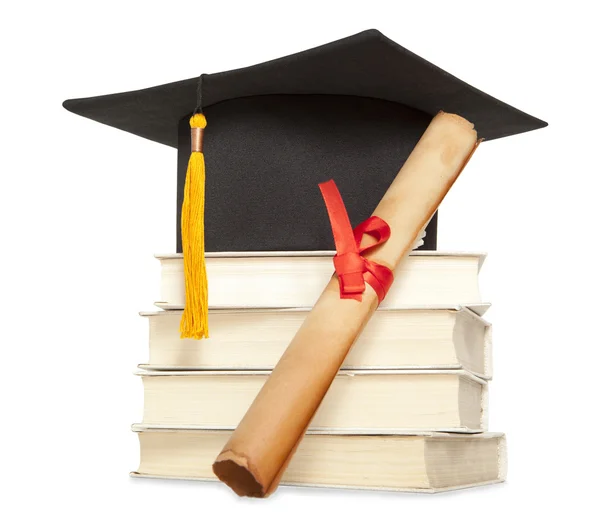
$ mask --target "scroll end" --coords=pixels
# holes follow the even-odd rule
[[[260,483],[249,469],[248,464],[248,459],[229,450],[221,453],[217,458],[213,464],[213,471],[217,478],[231,488],[237,495],[250,497],[263,498],[267,496],[267,491]]]

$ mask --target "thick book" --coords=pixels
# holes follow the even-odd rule
[[[392,309],[377,310],[346,358],[341,369],[382,369],[386,370],[421,369],[464,369],[486,379],[491,378],[491,326],[467,307],[450,308]],[[210,338],[201,340],[181,339],[179,331],[181,311],[162,311],[141,313],[149,321],[149,362],[139,366],[144,369],[165,370],[269,370],[273,368],[308,314],[309,309],[234,309],[209,311],[210,327]]]
[[[306,434],[283,476],[282,483],[287,485],[425,492],[434,492],[475,486],[505,481],[506,472],[505,437],[501,434],[464,435],[433,433],[414,435],[342,435],[323,432]],[[215,458],[231,435],[230,431],[190,429],[153,429],[143,425],[134,425],[133,429],[138,433],[140,444],[140,468],[131,476],[204,480],[216,480],[211,467]]]
[[[485,431],[487,424],[487,382],[463,370],[399,371],[339,371],[311,423],[309,430],[329,430],[347,433],[396,433],[412,431],[440,431],[473,433]],[[152,426],[176,425],[218,429],[235,429],[268,377],[269,372],[234,371],[158,372],[140,372],[144,387],[144,410],[143,423]]]
[[[251,252],[247,253],[207,253],[206,260],[209,289],[209,307],[214,308],[300,308],[313,306],[333,274],[333,252],[290,252],[280,253]],[[414,251],[395,272],[395,281],[380,308],[408,308],[422,306],[451,307],[457,304],[468,306],[481,315],[489,306],[481,300],[478,281],[478,273],[485,258],[484,254],[460,253],[448,253],[432,251]],[[163,309],[183,309],[185,302],[185,292],[182,254],[157,256],[161,264],[161,299],[154,304]]]

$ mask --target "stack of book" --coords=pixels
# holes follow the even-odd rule
[[[284,475],[283,484],[430,492],[504,481],[505,472],[505,443],[503,434],[487,433],[487,383],[491,376],[491,327],[481,316],[490,306],[479,297],[478,273],[485,256],[476,254],[414,251],[396,272],[394,285],[348,355]],[[332,252],[208,254],[210,339],[201,340],[179,339],[179,323],[185,299],[182,256],[178,255],[158,256],[162,266],[160,311],[141,314],[149,321],[150,360],[139,371],[144,385],[144,412],[142,424],[133,425],[141,444],[141,463],[135,476],[215,480],[210,466],[253,400],[332,274]]]

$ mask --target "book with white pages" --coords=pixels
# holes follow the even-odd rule
[[[342,433],[370,433],[375,434],[435,431],[474,433],[485,431],[487,427],[487,382],[463,370],[378,371],[374,370],[338,371],[308,430],[330,430]],[[189,426],[216,429],[235,429],[269,376],[269,371],[182,371],[176,372],[140,371],[144,389],[144,413],[142,423],[152,426]]]
[[[452,308],[425,307],[410,309],[381,309],[376,311],[341,366],[344,370],[367,369],[391,370],[462,369],[489,380],[492,375],[491,350],[491,325],[466,307],[457,306]],[[158,370],[269,370],[274,367],[311,309],[272,309],[244,308],[246,309],[209,310],[210,337],[202,340],[181,339],[179,329],[182,311],[159,311],[142,313],[149,323],[149,359],[147,364],[141,364],[140,368]]]
[[[505,481],[506,473],[506,446],[504,434],[494,433],[467,435],[433,433],[386,435],[341,435],[325,431],[308,433],[302,440],[282,479],[284,485],[420,492],[431,493]],[[233,432],[226,430],[187,429],[174,427],[160,429],[135,424],[132,429],[138,434],[140,445],[140,466],[131,476],[139,477],[215,481],[211,464]]]
[[[206,261],[209,289],[209,308],[300,308],[313,306],[333,274],[333,256],[336,252],[321,251],[317,252],[236,252],[206,253]],[[386,298],[380,305],[380,309],[412,308],[421,306],[452,307],[458,304],[466,305],[481,316],[490,305],[482,300],[479,288],[479,271],[485,258],[485,254],[435,251],[413,251],[395,272],[395,280]],[[160,300],[154,304],[165,310],[182,310],[185,303],[185,291],[182,254],[156,255],[161,264]]]

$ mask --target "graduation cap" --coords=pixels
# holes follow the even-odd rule
[[[369,30],[325,45],[251,67],[211,74],[136,91],[64,101],[65,109],[99,122],[178,149],[177,180],[177,251],[184,254],[187,302],[182,324],[182,335],[199,338],[205,335],[207,311],[203,250],[218,252],[331,250],[333,245],[329,223],[317,184],[333,177],[345,198],[354,225],[369,217],[435,114],[441,110],[461,115],[474,124],[480,138],[490,140],[545,127],[546,123],[485,94],[393,42],[376,30]],[[436,216],[428,225],[424,248],[436,249]]]

